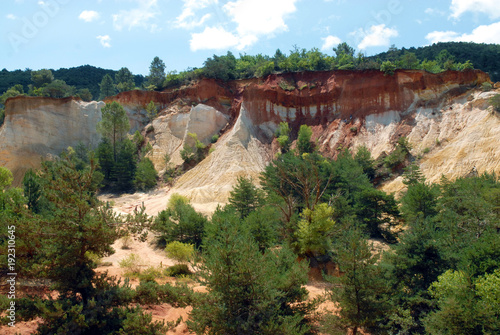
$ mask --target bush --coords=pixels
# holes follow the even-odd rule
[[[214,134],[211,138],[211,143],[216,143],[218,141],[219,137],[219,136],[218,134]]]
[[[194,246],[191,244],[184,243],[177,241],[173,241],[166,245],[165,251],[168,257],[172,258],[177,261],[183,263],[188,262],[194,254]]]
[[[188,276],[192,274],[187,264],[176,264],[165,269],[164,274],[166,276],[173,277]]]
[[[497,112],[500,112],[500,94],[498,94],[494,96],[489,100],[491,104]]]
[[[483,92],[487,92],[493,89],[493,86],[488,82],[484,82],[483,84],[482,82],[481,88]]]
[[[394,75],[394,73],[396,69],[396,65],[390,61],[386,61],[384,62],[383,62],[380,68],[380,71],[384,72],[384,75]]]
[[[141,272],[138,276],[138,277],[141,281],[145,281],[147,282],[151,281],[155,281],[155,279],[163,277],[162,276],[162,271],[157,267],[150,266],[145,270]]]
[[[140,268],[140,264],[142,261],[140,257],[136,254],[132,253],[127,257],[118,262],[120,267],[120,268],[124,268],[126,272],[126,274],[138,274],[141,272]]]

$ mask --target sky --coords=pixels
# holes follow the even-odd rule
[[[87,64],[107,69],[117,70],[125,66],[135,74],[147,75],[152,60],[156,55],[166,63],[166,71],[180,71],[201,66],[209,56],[226,54],[229,50],[237,57],[241,54],[262,54],[272,56],[278,48],[286,54],[296,46],[307,49],[316,48],[329,55],[335,55],[332,48],[342,41],[369,56],[385,51],[392,45],[400,48],[419,47],[442,41],[470,41],[480,43],[500,43],[500,5],[498,0],[260,0],[2,0],[0,6],[0,69],[13,70],[17,69],[68,68]]]

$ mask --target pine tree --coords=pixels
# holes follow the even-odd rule
[[[100,94],[99,99],[102,100],[106,98],[107,97],[115,95],[116,91],[115,86],[113,82],[113,80],[109,74],[106,74],[103,78],[100,84],[99,83],[101,93]]]
[[[308,309],[305,300],[308,292],[301,286],[307,281],[305,269],[297,263],[296,257],[289,249],[269,250],[262,254],[247,230],[241,228],[238,216],[232,211],[219,212],[215,213],[203,246],[203,263],[198,265],[201,284],[207,287],[207,291],[193,307],[188,327],[197,334],[305,334],[309,328],[305,314]]]
[[[230,194],[228,201],[231,206],[236,209],[242,219],[248,216],[251,212],[255,210],[261,206],[262,197],[261,193],[257,187],[253,184],[252,180],[244,177],[238,177],[237,182]]]
[[[350,334],[357,335],[359,330],[371,332],[377,330],[379,321],[382,320],[387,308],[385,297],[387,289],[379,268],[376,264],[378,257],[373,255],[367,241],[359,230],[348,230],[345,235],[336,245],[337,259],[342,276],[329,279],[336,284],[330,291],[332,301],[338,303],[340,310],[337,315],[330,315],[325,325],[328,330],[350,330]]]

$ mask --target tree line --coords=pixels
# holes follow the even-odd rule
[[[412,161],[407,140],[401,137],[395,150],[384,158],[373,160],[367,148],[361,147],[354,153],[343,148],[336,159],[329,159],[318,152],[310,127],[304,124],[295,136],[284,122],[275,133],[281,151],[261,174],[258,182],[241,176],[230,194],[228,205],[217,208],[211,219],[196,212],[187,198],[173,195],[166,209],[153,218],[141,210],[125,219],[112,214],[109,205],[98,202],[96,195],[102,183],[105,159],[89,152],[85,161],[79,158],[78,150],[67,150],[59,159],[44,162],[41,170],[27,172],[22,189],[8,188],[13,174],[0,167],[0,215],[4,223],[0,237],[0,248],[7,248],[8,226],[16,226],[16,251],[21,277],[50,279],[60,295],[55,299],[36,297],[16,299],[20,321],[42,317],[39,333],[120,334],[161,334],[169,324],[154,323],[141,309],[141,305],[167,302],[176,306],[193,306],[187,322],[190,330],[198,334],[302,334],[359,332],[405,334],[492,334],[500,331],[500,183],[495,175],[472,173],[454,181],[443,178],[439,184],[429,184]],[[136,288],[95,272],[97,258],[113,253],[109,246],[118,238],[127,235],[143,238],[145,229],[155,232],[158,244],[180,259],[185,250],[194,250],[192,270],[182,270],[207,288],[205,293],[194,292],[186,285],[158,284],[154,273],[145,274]],[[335,314],[316,312],[320,300],[309,300],[305,288],[308,266],[328,262],[337,264],[340,276],[324,278],[331,283],[325,297],[340,307]],[[374,184],[388,172],[401,172],[407,188],[400,200],[375,188]],[[120,138],[107,121],[99,125],[108,147],[107,160],[120,157]],[[374,238],[387,241],[390,249],[384,252],[374,252],[370,240]],[[109,103],[109,113],[123,114],[119,108]],[[2,270],[5,274],[6,253],[2,252]],[[126,129],[126,122],[117,122],[115,128]],[[171,268],[169,274],[179,270]]]

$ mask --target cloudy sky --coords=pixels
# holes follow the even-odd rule
[[[181,71],[191,67],[200,67],[209,56],[224,54],[229,50],[237,56],[241,53],[273,55],[277,48],[288,54],[294,45],[308,49],[316,47],[328,54],[333,54],[332,47],[344,41],[359,51],[372,55],[386,50],[393,44],[399,47],[423,46],[442,41],[471,41],[483,43],[500,43],[500,6],[496,0],[252,0],[2,0],[0,7],[0,67],[10,70],[73,67],[87,64],[115,70],[125,66],[135,74],[147,74],[152,59],[157,55],[166,63],[167,71]]]

